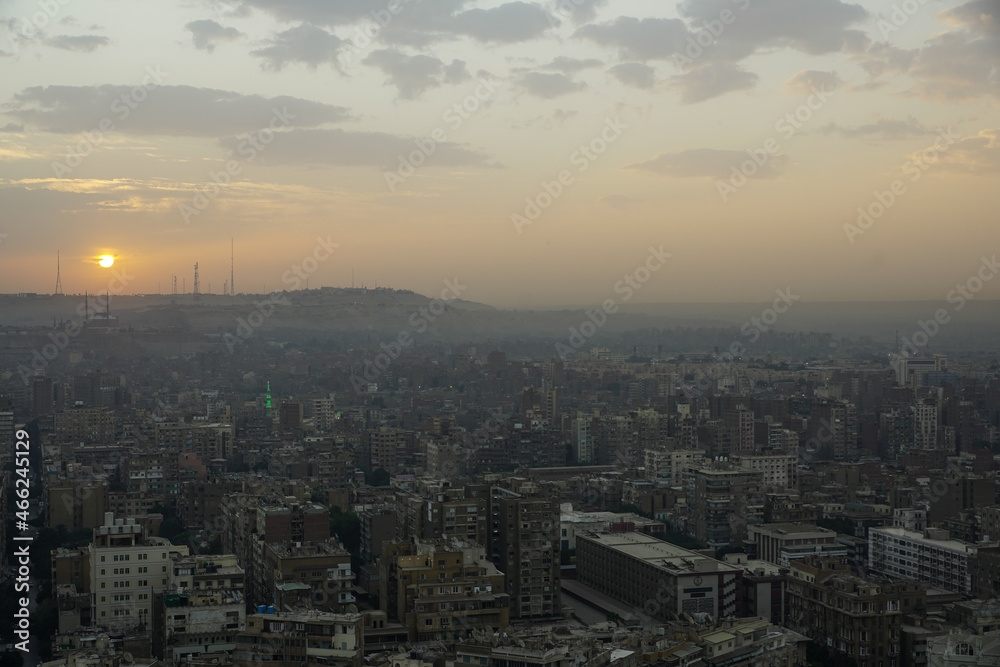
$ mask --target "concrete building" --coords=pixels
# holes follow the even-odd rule
[[[825,559],[811,556],[791,563],[789,582],[789,615],[787,626],[835,652],[843,654],[854,660],[859,667],[889,667],[902,665],[901,628],[904,615],[923,612],[927,595],[920,584],[864,579],[852,575],[848,565],[840,559]]]
[[[338,543],[332,541],[306,544],[285,541],[264,546],[261,589],[266,599],[258,603],[274,605],[281,609],[285,608],[282,598],[286,586],[291,583],[307,586],[310,608],[331,612],[344,611],[346,606],[355,602],[350,554]]]
[[[847,555],[847,547],[837,542],[837,532],[808,524],[783,523],[748,525],[748,539],[756,544],[758,558],[777,565],[788,567],[791,561],[811,554],[833,557],[843,557]]]
[[[949,539],[948,531],[942,529],[930,528],[920,532],[894,526],[890,527],[874,527],[869,529],[869,571],[896,578],[904,578],[927,583],[952,591],[965,594],[970,591],[968,560],[977,551],[975,546],[961,541]]]
[[[145,536],[141,526],[132,519],[115,519],[111,513],[106,513],[104,524],[94,529],[93,541],[88,548],[89,573],[94,623],[117,633],[139,625],[148,626],[152,618],[153,605],[158,595],[168,590],[169,569],[172,556],[189,554],[187,546],[176,546],[162,538]]]
[[[499,559],[494,561],[506,577],[506,591],[510,596],[512,618],[552,617],[561,613],[559,504],[556,498],[538,497],[532,482],[518,487],[525,493],[501,494],[493,496],[495,511],[494,519],[497,523],[496,550]]]
[[[244,571],[237,565],[235,555],[201,555],[176,557],[169,568],[168,592],[164,594],[155,618],[154,653],[159,658],[177,662],[184,658],[234,652],[236,634],[244,629],[246,607],[243,595]]]
[[[679,618],[681,614],[705,614],[717,619],[737,614],[737,594],[743,569],[640,533],[639,532],[581,534],[577,536],[577,576],[580,581],[604,594],[640,609],[648,615],[665,621]]]
[[[763,512],[763,497],[761,493],[761,482],[764,473],[737,469],[713,468],[693,469],[688,482],[688,531],[700,542],[714,549],[741,543],[746,537],[747,526],[760,522]]]
[[[760,483],[764,489],[774,491],[797,490],[799,486],[799,458],[797,453],[771,452],[764,453],[744,452],[731,453],[730,460],[739,469],[762,473]]]
[[[646,478],[664,486],[686,486],[688,470],[692,467],[700,467],[704,462],[705,450],[676,450],[670,451],[646,450],[644,460],[646,472]]]
[[[115,435],[115,421],[113,411],[107,407],[72,407],[57,411],[54,416],[55,432],[57,440],[62,442],[83,443],[107,443],[113,440]]]
[[[450,640],[467,638],[475,630],[497,631],[508,625],[510,620],[510,598],[504,591],[504,576],[487,557],[485,547],[453,538],[428,541],[385,542],[379,565],[379,601],[389,620],[406,624],[410,641]]]
[[[331,667],[363,667],[364,615],[357,613],[337,614],[312,611],[281,613],[256,613],[246,617],[246,629],[237,635],[233,661],[234,667]]]

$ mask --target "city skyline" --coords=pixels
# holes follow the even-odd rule
[[[665,6],[631,0],[364,2],[202,1],[135,7],[111,3],[34,2],[0,1],[0,69],[0,202],[0,292],[54,292],[57,270],[64,293],[104,292],[111,276],[96,260],[107,253],[118,259],[111,269],[133,276],[123,293],[170,293],[173,275],[191,291],[194,264],[199,262],[201,291],[223,292],[235,238],[235,283],[242,293],[294,288],[283,276],[312,255],[320,238],[333,248],[308,276],[310,287],[382,286],[435,295],[445,279],[468,285],[462,299],[514,308],[602,304],[656,247],[670,258],[634,294],[634,304],[685,302],[768,302],[776,290],[790,288],[805,301],[942,300],[995,254],[993,185],[1000,170],[1000,74],[1000,9],[988,0],[853,3],[836,0],[709,0]],[[997,286],[989,282],[975,298],[996,299]]]

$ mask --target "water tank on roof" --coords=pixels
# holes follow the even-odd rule
[[[257,613],[266,613],[267,606],[263,605],[259,605],[257,608]]]
[[[275,612],[275,608],[273,605],[269,605],[268,607],[267,605],[267,611],[266,613],[270,614],[274,614]]]

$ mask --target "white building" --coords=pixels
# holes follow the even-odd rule
[[[976,552],[976,547],[966,542],[950,539],[947,530],[931,528],[923,531],[911,530],[898,525],[891,527],[870,528],[869,533],[869,570],[896,578],[905,578],[928,583],[941,588],[965,594],[969,593],[971,587],[968,572],[968,558]]]
[[[95,625],[115,631],[122,631],[140,624],[149,624],[152,618],[153,604],[158,594],[167,591],[171,554],[188,555],[188,546],[174,546],[166,539],[155,537],[144,537],[143,528],[132,520],[115,519],[112,513],[106,512],[105,524],[94,529],[94,540],[88,547],[92,604],[92,617]]]

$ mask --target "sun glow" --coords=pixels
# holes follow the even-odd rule
[[[98,259],[98,264],[103,267],[106,268],[110,267],[114,264],[115,260],[114,256],[110,255],[101,255]]]

